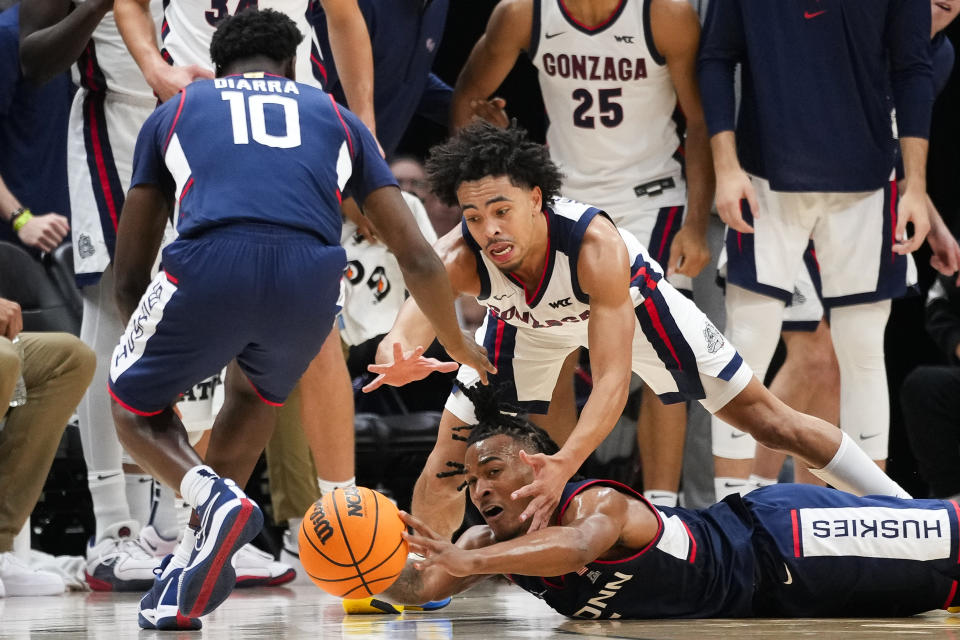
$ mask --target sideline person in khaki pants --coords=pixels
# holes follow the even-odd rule
[[[13,539],[24,525],[39,497],[66,424],[92,379],[95,366],[95,354],[75,336],[64,333],[21,333],[22,319],[19,304],[0,297],[0,420],[5,420],[0,433],[0,596],[50,595],[65,590],[62,579],[54,574],[29,569],[12,555]],[[10,407],[21,374],[26,387],[26,401],[22,406]],[[19,345],[11,342],[19,335]]]

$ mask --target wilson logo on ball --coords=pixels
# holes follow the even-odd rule
[[[310,516],[310,520],[313,524],[313,528],[317,538],[323,546],[334,532],[333,528],[328,520],[326,516],[321,502],[317,501],[314,505],[313,510]]]

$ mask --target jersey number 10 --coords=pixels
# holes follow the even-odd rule
[[[223,91],[220,98],[229,103],[230,109],[234,144],[249,144],[250,138],[262,145],[275,148],[293,148],[301,145],[301,136],[298,104],[296,100],[282,96],[257,94],[247,95],[239,91]],[[276,105],[282,109],[285,123],[285,131],[283,135],[275,135],[267,132],[266,128],[265,105]]]

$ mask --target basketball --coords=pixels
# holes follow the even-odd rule
[[[365,598],[382,592],[392,584],[405,566],[409,545],[400,537],[405,528],[399,517],[397,508],[387,497],[363,486],[336,490],[325,495],[306,511],[299,533],[300,559],[304,569],[315,584],[328,593],[343,598]]]

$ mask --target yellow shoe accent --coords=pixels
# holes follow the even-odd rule
[[[947,610],[950,614],[960,613],[960,606],[954,606],[946,608],[948,609]]]
[[[342,602],[344,610],[347,614],[401,614],[404,609],[404,605],[397,605],[371,597],[362,599],[343,599]]]

